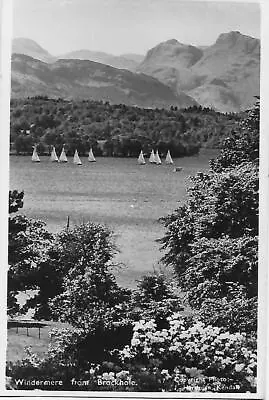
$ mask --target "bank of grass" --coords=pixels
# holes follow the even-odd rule
[[[41,321],[40,324],[40,339],[39,336],[39,328],[35,326],[28,328],[28,337],[27,334],[27,326],[9,326],[8,329],[7,347],[6,358],[8,362],[15,362],[21,360],[26,357],[25,347],[31,346],[32,352],[40,356],[41,357],[45,357],[49,344],[51,340],[49,334],[50,330],[54,328],[63,328],[70,327],[70,325],[63,323],[48,321]]]

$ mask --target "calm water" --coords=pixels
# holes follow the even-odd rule
[[[50,163],[47,157],[41,157],[41,163],[32,163],[30,157],[12,156],[10,162],[10,189],[25,190],[23,213],[27,216],[44,220],[49,230],[55,232],[65,227],[68,215],[72,224],[90,221],[106,224],[114,230],[116,237],[116,242],[120,250],[117,260],[122,262],[127,266],[119,272],[118,282],[127,286],[135,286],[135,281],[145,272],[150,271],[157,267],[161,255],[156,239],[161,237],[165,231],[158,221],[159,217],[166,215],[178,207],[178,201],[184,199],[189,176],[201,171],[208,169],[208,160],[217,154],[208,151],[196,157],[190,157],[174,160],[176,166],[182,166],[184,171],[173,173],[173,166],[162,165],[158,166],[148,164],[144,166],[137,165],[136,159],[106,158],[98,158],[96,163],[88,163],[86,159],[82,159],[83,166],[76,166],[71,163],[66,164]]]

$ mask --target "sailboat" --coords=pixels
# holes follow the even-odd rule
[[[156,160],[155,155],[153,150],[152,150],[150,155],[149,162],[152,163],[156,163]]]
[[[58,162],[59,160],[56,153],[56,151],[54,145],[51,152],[50,161],[53,162]]]
[[[79,157],[77,150],[75,150],[75,153],[73,159],[73,163],[77,165],[82,165],[82,163]]]
[[[96,162],[96,160],[93,153],[92,148],[91,148],[89,152],[88,161],[91,162]]]
[[[40,159],[37,152],[36,146],[35,144],[33,151],[32,158],[32,162],[40,162]]]
[[[65,163],[69,161],[68,160],[66,156],[65,149],[64,151],[64,146],[63,146],[61,154],[58,161],[61,162]]]
[[[171,156],[170,151],[171,150],[168,150],[165,161],[167,164],[173,164],[174,163]]]
[[[159,155],[158,151],[157,149],[155,156],[157,166],[158,164],[159,166],[162,162]]]
[[[142,165],[146,164],[143,153],[142,149],[141,151],[138,158],[138,164]]]

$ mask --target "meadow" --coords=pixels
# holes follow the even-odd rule
[[[56,232],[66,227],[67,217],[70,216],[70,225],[91,221],[109,226],[115,232],[115,240],[120,252],[115,259],[125,265],[117,272],[119,284],[129,287],[134,287],[136,279],[145,273],[160,268],[159,261],[161,254],[156,239],[162,237],[164,230],[158,219],[174,210],[185,197],[189,178],[197,172],[208,169],[208,160],[216,155],[216,151],[204,150],[197,156],[174,159],[175,165],[151,165],[139,166],[135,158],[121,158],[99,157],[96,163],[88,163],[86,158],[82,158],[82,166],[76,166],[70,161],[66,164],[50,163],[47,157],[41,157],[41,163],[32,163],[30,157],[22,156],[11,156],[10,161],[10,189],[25,190],[24,206],[21,212],[27,216],[45,221],[49,231]],[[184,168],[181,172],[172,172],[176,165]]]

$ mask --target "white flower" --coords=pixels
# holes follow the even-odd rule
[[[140,344],[140,340],[138,339],[133,338],[131,341],[131,346],[135,346],[134,347],[139,345]]]

